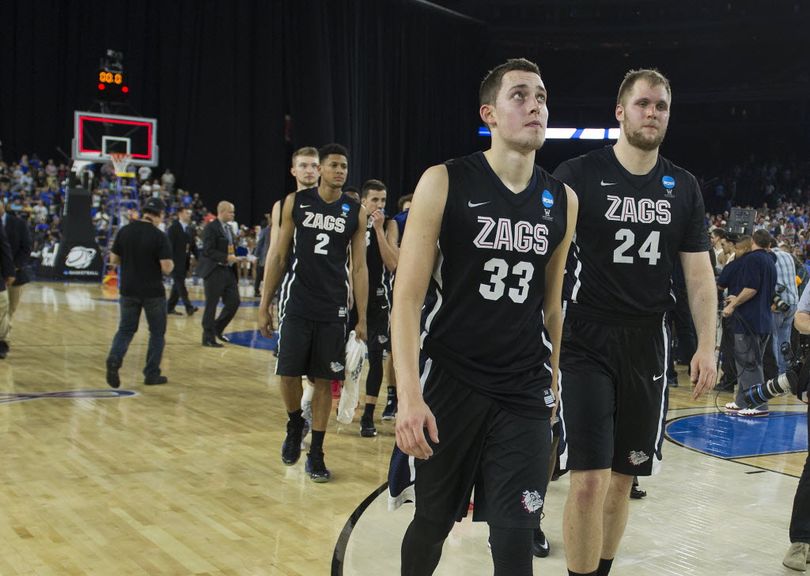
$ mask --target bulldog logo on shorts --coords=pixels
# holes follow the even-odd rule
[[[628,459],[631,464],[635,466],[638,466],[650,459],[643,451],[631,451],[629,454]]]
[[[524,509],[529,513],[533,513],[542,508],[544,501],[539,492],[537,491],[532,491],[527,490],[523,491],[521,501]]]

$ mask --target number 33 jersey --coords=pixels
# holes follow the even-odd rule
[[[348,254],[353,234],[357,230],[360,205],[344,193],[335,202],[327,203],[319,195],[316,187],[298,192],[286,201],[295,201],[292,212],[294,231],[292,253],[280,294],[280,307],[284,315],[289,314],[320,322],[339,322],[347,320],[348,291]]]
[[[567,196],[564,185],[536,166],[527,188],[517,194],[509,190],[490,167],[482,152],[446,162],[449,180],[447,200],[443,215],[438,245],[439,250],[432,280],[437,293],[436,303],[426,316],[423,344],[429,358],[459,381],[496,400],[507,410],[532,418],[546,417],[553,400],[551,393],[550,342],[544,326],[543,307],[545,295],[546,265],[564,236],[567,222]]]
[[[617,160],[612,147],[605,147],[561,164],[554,173],[555,177],[569,185],[580,199],[576,233],[567,264],[564,295],[568,302],[567,315],[594,320],[626,324],[660,315],[674,307],[674,296],[671,292],[671,274],[679,252],[700,252],[708,250],[708,240],[702,196],[697,181],[692,174],[660,156],[655,167],[646,175],[632,175]]]

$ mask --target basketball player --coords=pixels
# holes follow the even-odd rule
[[[361,419],[361,437],[374,437],[377,433],[373,419],[374,412],[383,376],[383,359],[384,351],[390,351],[390,275],[396,270],[398,255],[395,241],[389,238],[387,231],[388,225],[384,212],[388,190],[382,181],[372,179],[365,182],[361,189],[361,203],[368,214],[368,220],[366,236],[367,262],[369,285],[367,311],[369,369],[367,375],[364,413]]]
[[[666,413],[666,375],[668,340],[663,314],[675,306],[669,287],[675,259],[680,257],[698,338],[697,350],[690,363],[694,398],[713,387],[716,375],[714,354],[717,299],[709,256],[701,192],[694,176],[658,154],[669,121],[671,92],[668,80],[656,70],[636,70],[628,72],[620,87],[614,115],[621,126],[617,143],[561,164],[553,174],[574,189],[582,202],[569,268],[572,284],[566,313],[561,360],[561,400],[559,410],[563,424],[561,466],[571,470],[570,489],[564,513],[564,537],[569,574],[608,575],[626,524],[633,475],[648,476],[660,467],[663,424]]]
[[[562,325],[561,302],[563,272],[577,211],[577,199],[571,190],[535,165],[535,154],[544,142],[548,114],[546,90],[535,63],[514,58],[488,72],[480,88],[480,116],[492,132],[492,148],[427,169],[417,185],[400,253],[393,311],[393,354],[398,386],[397,447],[416,459],[416,511],[402,543],[402,575],[431,575],[440,560],[442,545],[454,522],[466,515],[473,486],[475,490],[474,519],[488,521],[495,576],[523,576],[532,574],[532,530],[538,525],[545,492],[551,431],[550,419],[555,409],[558,353]],[[419,375],[420,312],[432,273],[438,295],[421,337],[427,359]]]
[[[319,173],[319,163],[318,150],[313,147],[303,147],[296,150],[292,156],[290,172],[296,182],[296,192],[315,187],[318,183]],[[283,201],[279,200],[272,206],[270,222],[270,246],[277,243],[280,228],[282,205]],[[311,427],[311,404],[314,391],[312,385],[307,382],[304,386],[301,400],[304,416]],[[279,309],[279,318],[284,312]],[[269,257],[269,248],[265,257]],[[276,295],[272,293],[271,298]],[[265,267],[267,263],[265,258]]]
[[[398,203],[398,208],[399,212],[386,223],[386,235],[393,247],[398,259],[399,249],[407,218],[413,196],[413,194],[408,194],[399,198]],[[389,353],[386,369],[388,376],[387,398],[385,407],[382,414],[381,419],[385,421],[395,419],[397,411],[396,380],[396,375],[393,363],[393,355]],[[394,280],[392,276],[392,288]]]
[[[281,376],[282,396],[288,413],[287,434],[282,447],[282,463],[293,466],[300,457],[304,423],[301,407],[302,384],[301,376],[308,375],[314,378],[312,437],[305,470],[314,482],[328,482],[331,475],[324,462],[323,441],[332,403],[330,383],[333,379],[344,380],[344,349],[348,299],[348,253],[351,245],[351,270],[359,320],[355,329],[358,338],[365,340],[368,279],[365,254],[366,211],[340,191],[348,174],[348,151],[338,144],[329,144],[319,151],[320,186],[287,195],[283,206],[278,241],[271,244],[267,261],[258,321],[262,334],[268,338],[272,330],[270,303],[287,266],[288,253],[292,244],[292,261],[284,280],[280,300],[281,319],[279,329],[277,375]]]

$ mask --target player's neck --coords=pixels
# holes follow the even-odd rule
[[[485,157],[491,168],[507,188],[516,194],[525,190],[531,179],[534,169],[535,151],[526,152],[504,149],[493,144],[493,147],[484,152]]]
[[[613,147],[614,154],[619,162],[629,173],[640,176],[648,174],[656,165],[658,158],[658,148],[649,151],[640,149],[632,145],[621,135],[619,139]]]
[[[318,193],[321,198],[324,202],[330,203],[336,201],[340,196],[343,190],[339,187],[335,188],[328,185],[322,182],[318,188]]]

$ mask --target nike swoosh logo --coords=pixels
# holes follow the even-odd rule
[[[662,373],[662,374],[653,378],[654,381],[656,381],[660,379],[664,376],[664,373]]]
[[[480,203],[474,203],[470,201],[468,201],[468,207],[473,208],[488,204],[492,201],[478,202]]]
[[[607,182],[603,180],[601,180],[600,183],[600,185],[604,187],[606,186],[610,186],[617,185],[617,182]]]
[[[303,209],[311,207],[311,205],[298,205],[300,206],[298,207]]]

